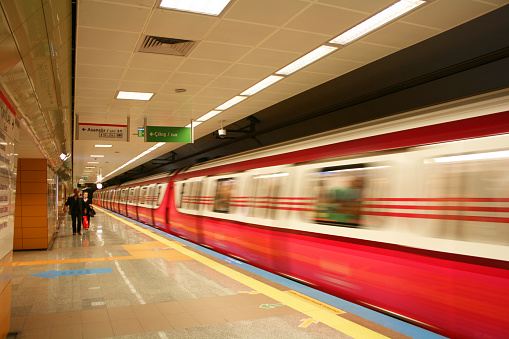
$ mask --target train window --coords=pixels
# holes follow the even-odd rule
[[[310,211],[310,217],[314,223],[349,227],[368,226],[372,226],[383,223],[379,219],[367,218],[363,214],[364,202],[366,198],[381,197],[387,189],[387,172],[382,170],[388,166],[377,166],[370,164],[355,164],[349,165],[323,168],[313,173],[312,174],[311,186],[308,190],[314,200],[314,206]]]
[[[184,183],[181,184],[180,194],[178,194],[178,205],[177,203],[178,208],[184,208],[185,204],[185,198],[184,200],[186,185],[185,181]]]
[[[128,202],[129,204],[133,204],[134,202],[134,196],[135,192],[134,188],[130,188],[129,191],[129,197]]]
[[[154,196],[155,190],[155,185],[153,184],[148,187],[148,190],[146,200],[146,204],[150,206],[151,207],[154,205],[155,201],[155,194]]]
[[[274,219],[279,205],[279,200],[281,188],[284,184],[284,180],[288,177],[288,173],[276,173],[272,174],[254,176],[252,179],[252,184],[251,186],[253,190],[252,199],[249,209],[248,216],[254,217]]]
[[[425,207],[429,210],[430,217],[425,220],[429,232],[428,236],[466,241],[504,245],[509,245],[509,229],[507,225],[507,209],[509,198],[509,151],[498,151],[494,152],[488,152],[447,156],[431,159],[426,162],[429,167],[429,175],[426,182],[426,196],[430,203]]]
[[[120,189],[115,191],[116,195],[115,196],[115,200],[117,203],[120,202],[121,196],[120,192],[122,191]]]
[[[140,201],[140,186],[138,186],[134,188],[134,194],[133,201],[135,205],[138,205]]]
[[[235,178],[223,178],[216,181],[216,189],[214,205],[213,211],[223,213],[232,213],[231,207],[230,202],[231,204],[231,199],[232,193],[234,189],[235,183]]]
[[[122,203],[126,203],[127,193],[128,190],[126,189],[122,189],[121,193],[121,197],[120,202]]]
[[[142,186],[140,192],[140,196],[139,203],[143,205],[147,203],[148,186]]]

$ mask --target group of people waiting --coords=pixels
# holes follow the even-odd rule
[[[90,226],[90,217],[93,209],[92,204],[92,199],[88,196],[88,192],[86,191],[83,192],[83,197],[80,196],[78,189],[74,189],[74,196],[70,196],[67,200],[64,207],[64,212],[68,211],[72,219],[72,223],[73,235],[80,234],[81,236],[81,232],[82,220],[85,215]]]

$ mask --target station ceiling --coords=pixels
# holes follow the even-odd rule
[[[161,8],[159,0],[81,0],[75,4],[75,17],[73,21],[73,8],[68,1],[42,1],[47,20],[50,5],[58,20],[75,23],[75,41],[69,44],[62,43],[60,54],[72,54],[68,67],[73,79],[73,121],[94,126],[130,124],[129,141],[87,140],[72,140],[72,182],[90,183],[101,181],[113,184],[133,179],[141,175],[188,165],[201,161],[369,120],[465,96],[506,87],[508,80],[499,75],[507,54],[508,0],[432,0],[376,30],[344,46],[329,44],[332,39],[394,4],[396,0],[232,0],[218,16],[214,16]],[[183,127],[239,95],[252,86],[322,45],[337,47],[335,51],[290,75],[195,127],[193,144],[145,142],[136,131],[145,125]],[[116,99],[119,91],[154,93],[149,101]],[[219,128],[227,129],[226,139],[219,139],[214,135]],[[445,92],[451,81],[460,85],[458,90]],[[148,154],[131,161],[154,146],[159,146]],[[62,132],[64,145],[70,139]],[[102,144],[113,145],[108,148],[95,148]],[[41,85],[37,92],[42,95],[45,88]],[[53,31],[47,28],[49,42]],[[12,15],[4,8],[10,22]],[[65,87],[56,89],[65,94]],[[469,78],[460,80],[467,73]]]

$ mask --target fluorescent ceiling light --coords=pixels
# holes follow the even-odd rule
[[[271,75],[248,89],[241,93],[241,95],[248,96],[249,96],[253,95],[262,90],[283,79],[284,77],[281,76]]]
[[[248,97],[242,96],[235,96],[235,97],[229,100],[216,108],[216,110],[225,110],[246,99]]]
[[[95,167],[87,166],[84,168],[89,169],[93,169],[97,167]]]
[[[195,121],[191,123],[186,126],[184,126],[188,128],[195,127],[201,124],[202,122]],[[190,125],[192,124],[193,126]]]
[[[472,154],[459,155],[455,156],[442,157],[433,159],[433,161],[439,163],[458,162],[462,161],[483,160],[491,159],[508,158],[509,156],[509,151],[495,151],[497,152],[492,152]]]
[[[86,162],[89,164],[99,164],[99,162]]]
[[[150,100],[154,93],[131,92],[129,92],[119,91],[118,96],[117,94],[117,99],[121,99],[140,100]]]
[[[100,147],[105,148],[112,147],[112,145],[96,145],[94,146],[99,148]]]
[[[302,68],[310,64],[323,57],[336,50],[337,50],[337,47],[322,45],[311,52],[298,59],[280,70],[276,72],[276,74],[285,75],[289,75]]]
[[[426,1],[420,0],[402,0],[398,2],[371,17],[358,25],[347,31],[330,41],[330,43],[335,44],[346,45],[356,40],[374,30],[390,22],[417,7],[426,3]]]
[[[115,173],[120,170],[139,159],[153,151],[158,148],[166,144],[164,143],[166,142],[160,142],[150,148],[146,151],[143,152],[134,158],[124,164],[108,174],[103,177],[102,178],[101,180]]]
[[[216,16],[220,14],[222,10],[226,7],[230,0],[162,0],[160,6],[160,7],[177,10],[197,13],[211,15]]]
[[[90,157],[99,158],[100,157],[104,157],[104,155],[90,155]]]
[[[85,170],[82,172],[87,173],[91,173],[94,171],[89,170]]]
[[[213,110],[211,111],[197,119],[198,122],[203,122],[208,120],[218,114],[222,112],[217,110]]]

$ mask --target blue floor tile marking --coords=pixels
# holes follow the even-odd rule
[[[448,339],[446,337],[389,316],[320,291],[294,281],[263,270],[235,259],[219,253],[189,241],[165,232],[111,211],[107,211],[147,229],[155,232],[165,237],[217,258],[231,264],[262,277],[323,302],[368,320],[372,322],[393,330],[412,338],[421,339]]]
[[[89,275],[92,274],[113,273],[113,272],[111,268],[98,268],[96,269],[89,269],[73,270],[57,271],[53,270],[28,275],[30,276],[47,278],[51,278],[63,276]]]

